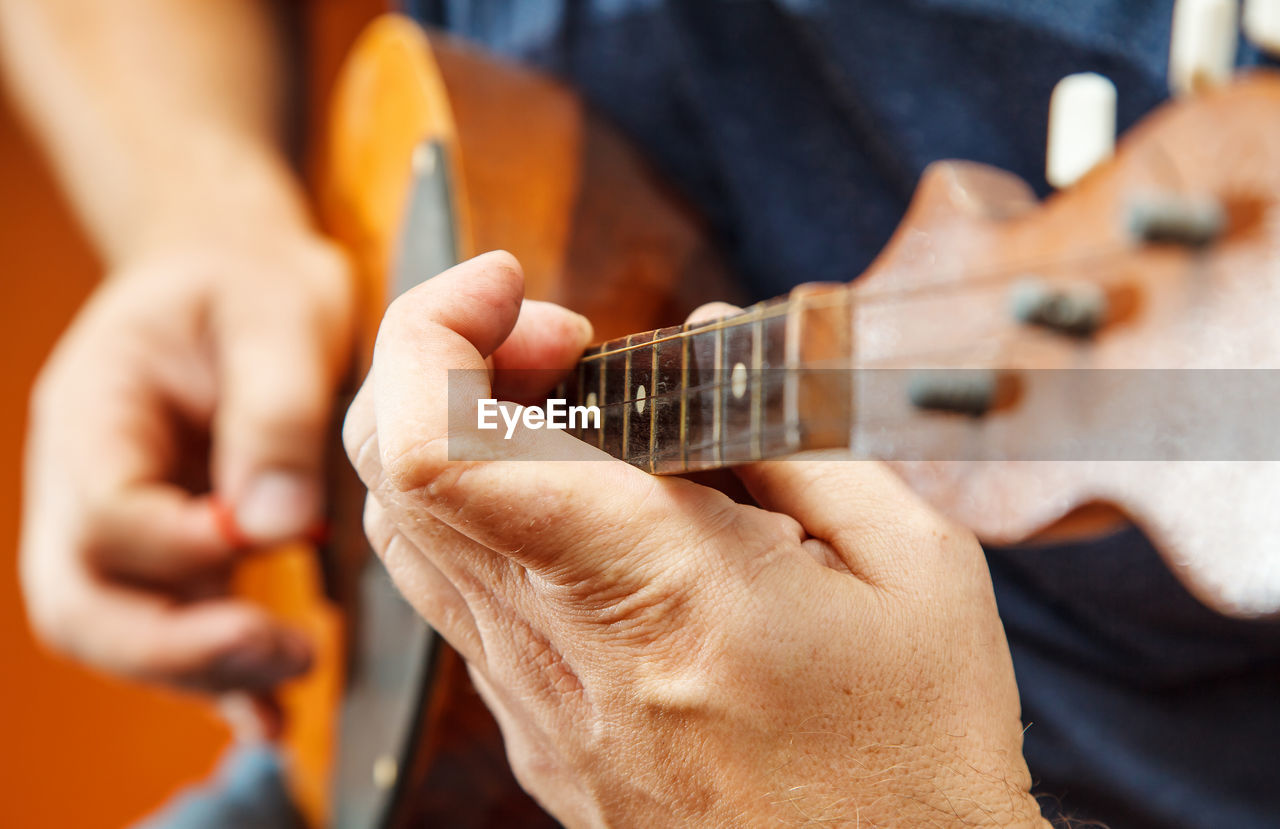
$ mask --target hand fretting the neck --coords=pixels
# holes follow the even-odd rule
[[[649,471],[668,474],[716,468],[816,448],[848,445],[851,402],[849,377],[843,372],[824,370],[835,363],[849,364],[853,304],[849,287],[809,285],[797,289],[789,295],[755,305],[731,317],[631,335],[590,348],[567,380],[553,394],[573,405],[600,406],[601,416],[599,429],[578,425],[571,433],[618,458]]]

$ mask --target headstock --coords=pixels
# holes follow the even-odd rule
[[[1280,516],[1272,493],[1280,492],[1280,456],[1268,438],[1266,406],[1280,400],[1267,371],[1243,376],[1237,371],[1280,369],[1280,76],[1260,71],[1158,109],[1124,138],[1116,155],[1040,205],[1017,178],[974,164],[942,163],[928,169],[905,221],[881,257],[854,287],[855,413],[852,444],[860,453],[890,459],[913,486],[985,540],[998,543],[1022,542],[1087,504],[1113,504],[1143,527],[1190,589],[1209,605],[1238,615],[1280,611]],[[995,372],[990,411],[980,417],[919,408],[919,393],[906,387],[924,370],[973,369]],[[1241,391],[1240,377],[1258,381]]]

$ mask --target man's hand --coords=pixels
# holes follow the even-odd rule
[[[57,348],[38,381],[31,411],[20,569],[34,629],[47,641],[99,668],[123,675],[206,690],[265,689],[308,668],[311,647],[298,633],[279,627],[263,610],[226,596],[229,568],[246,547],[300,537],[317,524],[321,509],[320,464],[334,387],[347,357],[351,334],[351,287],[344,261],[326,242],[281,223],[250,233],[187,237],[119,267],[92,298]]]
[[[474,415],[477,398],[527,395],[514,368],[567,369],[591,336],[584,320],[553,305],[523,302],[519,265],[506,254],[490,254],[459,266],[399,298],[384,320],[370,377],[349,412],[345,429],[347,450],[369,488],[366,530],[404,596],[466,657],[477,686],[500,723],[517,777],[554,815],[571,825],[750,825],[783,822],[871,826],[1034,825],[1040,821],[1021,749],[1018,695],[982,552],[972,536],[928,509],[880,465],[821,455],[745,468],[740,474],[762,508],[736,504],[719,492],[676,478],[654,478],[560,432],[525,430],[506,442],[501,432],[449,431],[449,409]],[[450,444],[463,439],[469,455],[507,460],[450,461]]]

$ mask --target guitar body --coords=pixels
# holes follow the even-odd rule
[[[734,295],[698,218],[611,128],[586,110],[573,93],[549,79],[485,58],[458,42],[428,34],[407,18],[390,15],[376,19],[358,39],[336,81],[322,158],[318,200],[321,223],[353,259],[363,332],[353,383],[362,378],[383,311],[396,294],[465,258],[499,247],[513,252],[524,266],[527,296],[561,303],[591,318],[600,337],[615,337],[681,318],[701,303]],[[316,569],[305,550],[281,551],[241,573],[241,586],[317,637],[322,648],[315,672],[283,690],[292,791],[311,823],[344,826],[532,827],[555,824],[512,780],[496,725],[471,686],[463,664],[394,592],[362,536],[363,491],[335,444],[330,502],[334,531]]]
[[[401,236],[415,229],[403,224],[412,188],[414,151],[433,139],[443,145],[451,171],[459,259],[500,248],[513,252],[523,265],[528,297],[558,302],[590,317],[600,338],[623,335],[649,323],[671,321],[707,300],[732,298],[731,288],[699,220],[613,130],[586,109],[572,91],[543,76],[485,57],[461,42],[426,33],[408,19],[389,15],[376,21],[357,42],[335,91],[320,206],[323,223],[353,256],[364,290],[367,332],[375,331],[387,299],[387,274],[393,270]]]

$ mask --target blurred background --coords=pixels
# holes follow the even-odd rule
[[[0,262],[5,270],[0,283],[0,540],[0,796],[4,810],[0,825],[25,829],[122,827],[156,810],[171,794],[208,776],[231,735],[209,705],[196,699],[108,679],[51,654],[35,642],[27,625],[18,580],[16,556],[21,502],[21,459],[28,393],[37,372],[59,336],[100,278],[100,265],[61,196],[49,170],[23,129],[0,83]],[[321,133],[328,89],[344,54],[363,25],[390,4],[376,0],[310,0],[300,5],[307,116],[302,130],[306,144]]]
[[[151,811],[172,791],[209,773],[229,734],[207,707],[191,699],[109,680],[47,653],[35,643],[26,624],[18,582],[16,556],[21,500],[21,455],[28,392],[41,363],[99,277],[98,261],[79,231],[45,165],[24,134],[7,99],[0,102],[0,262],[5,270],[0,286],[0,375],[0,540],[0,654],[4,660],[0,685],[0,786],[5,813],[3,824],[14,827],[120,827]]]

